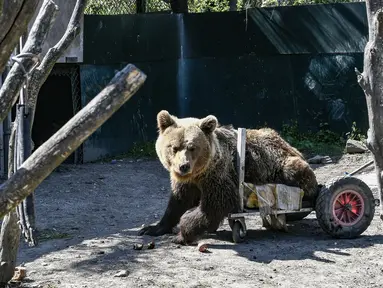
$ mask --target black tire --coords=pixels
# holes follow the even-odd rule
[[[290,222],[299,221],[303,219],[309,215],[312,211],[307,211],[309,212],[292,213],[287,213],[286,216],[286,222]]]
[[[320,226],[326,233],[335,238],[351,239],[359,236],[368,228],[373,218],[375,211],[375,201],[371,190],[364,182],[357,178],[351,177],[338,178],[323,186],[318,196],[315,209],[318,222]],[[333,212],[333,207],[335,199],[344,191],[349,190],[353,193],[357,193],[360,201],[363,201],[364,211],[362,209],[359,219],[355,219],[355,223],[350,223],[348,227],[340,222]]]
[[[228,222],[229,226],[233,231],[233,228],[235,221],[234,219],[229,219]]]
[[[235,221],[232,230],[232,234],[233,242],[236,243],[240,243],[244,242],[244,241],[246,237],[246,231],[244,231],[242,224],[240,221]]]

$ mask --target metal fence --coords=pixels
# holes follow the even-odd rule
[[[134,14],[139,11],[146,12],[152,12],[171,11],[170,5],[162,0],[100,0],[89,0],[87,6],[85,10],[85,14],[109,15],[124,14]]]
[[[170,0],[89,0],[85,10],[85,14],[107,15],[128,14],[158,12],[171,12]],[[193,13],[214,12],[221,12],[233,10],[244,10],[250,8],[262,6],[267,3],[278,3],[281,1],[288,1],[286,0],[188,0],[188,11]]]

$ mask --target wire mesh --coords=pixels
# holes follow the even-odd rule
[[[71,82],[73,113],[74,115],[78,113],[82,108],[81,97],[80,74],[78,66],[55,66],[52,70],[51,75],[69,77]],[[83,143],[74,151],[74,158],[75,164],[79,164],[83,163]]]
[[[170,4],[162,0],[100,0],[89,0],[86,8],[84,12],[85,14],[102,15],[108,15],[129,14],[133,14],[137,13],[137,7],[142,4],[142,12],[152,12],[171,11]]]

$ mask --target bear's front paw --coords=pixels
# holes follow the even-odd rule
[[[176,244],[185,245],[186,245],[186,243],[182,235],[180,234],[182,233],[178,233],[177,236],[176,236],[170,241]]]
[[[165,227],[157,225],[153,225],[155,226],[148,226],[141,229],[138,234],[140,236],[144,235],[155,236],[160,236],[165,234],[169,234],[171,233],[171,229],[166,229]]]

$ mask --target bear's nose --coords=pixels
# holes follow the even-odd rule
[[[181,173],[186,173],[188,172],[190,168],[190,164],[186,163],[187,164],[182,164],[179,168]]]

